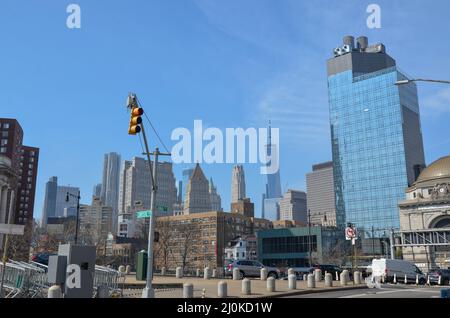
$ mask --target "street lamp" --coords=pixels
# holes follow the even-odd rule
[[[312,265],[312,261],[311,240],[311,212],[309,208],[308,210],[308,241],[309,259],[309,267],[313,266]]]
[[[78,195],[70,194],[72,193],[67,192],[66,197],[66,202],[69,202],[69,198],[70,196],[76,198],[77,198],[77,211],[76,220],[75,237],[75,244],[79,243],[78,242],[78,235],[79,221],[79,217],[80,203],[79,205],[80,199],[80,191],[78,191]]]
[[[419,81],[426,82],[441,83],[446,84],[450,84],[450,81],[441,80],[423,79],[417,78],[419,79],[412,79],[400,80],[395,83],[397,86],[409,84],[413,82],[417,82]]]

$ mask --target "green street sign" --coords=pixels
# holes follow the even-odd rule
[[[137,214],[137,218],[150,218],[152,216],[152,212],[151,210],[147,210],[145,211],[140,211],[135,214]]]
[[[157,208],[159,211],[163,211],[167,212],[168,211],[168,207],[164,206],[157,206]]]

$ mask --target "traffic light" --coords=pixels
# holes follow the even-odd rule
[[[141,117],[144,112],[142,108],[137,107],[133,107],[131,111],[131,116],[129,128],[129,132],[127,132],[131,135],[135,135],[141,131],[141,127],[139,126],[142,122],[142,118]]]
[[[159,236],[160,238],[159,232],[156,232],[155,230],[154,235],[154,242],[159,242]]]

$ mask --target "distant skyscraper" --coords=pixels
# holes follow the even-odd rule
[[[184,214],[191,214],[204,212],[208,212],[212,210],[209,188],[209,183],[204,174],[198,162],[190,178],[187,186],[185,203],[184,206]]]
[[[177,199],[177,203],[180,204],[184,203],[183,202],[183,183],[180,179],[178,183],[178,185],[177,191],[178,191]]]
[[[189,182],[189,180],[191,176],[194,171],[194,169],[186,169],[182,171],[182,189],[183,201],[185,201],[186,197],[187,190],[187,186]]]
[[[77,212],[77,198],[79,191],[79,187],[63,186],[58,186],[57,188],[55,212],[54,217],[63,217],[76,216]],[[66,201],[67,197],[67,193],[72,194],[68,196],[68,201]]]
[[[135,210],[136,203],[144,209],[150,209],[151,182],[148,161],[141,158],[136,157],[131,161],[124,161],[120,175],[119,200],[119,214],[128,214]],[[155,205],[157,214],[166,216],[173,215],[173,206],[176,202],[177,198],[177,190],[175,184],[175,178],[172,169],[172,164],[168,162],[159,162],[158,167],[157,182],[158,188]]]
[[[102,184],[100,183],[98,184],[96,184],[93,188],[93,196],[100,198],[101,198],[101,194]]]
[[[279,168],[276,173],[271,174],[267,174],[267,182],[265,186],[265,192],[262,197],[262,218],[264,218],[273,221],[279,220],[280,215],[279,204],[282,197],[281,183],[280,179]],[[268,139],[266,147],[266,153],[268,157],[277,152],[278,145],[272,144],[271,131],[271,123],[269,120],[269,130]],[[269,161],[268,165],[271,163]]]
[[[301,191],[292,190],[288,190],[284,196],[279,202],[280,216],[280,220],[291,220],[298,221],[306,223],[307,221],[307,196],[305,192]]]
[[[215,186],[214,185],[212,178],[210,178],[209,187],[210,199],[211,203],[211,207],[212,211],[223,211],[221,204],[221,198],[219,194],[217,192],[217,187]]]
[[[57,184],[57,176],[56,178],[55,176],[50,178],[48,182],[46,183],[44,199],[44,204],[42,212],[41,221],[41,226],[44,227],[47,225],[47,219],[51,217],[55,217],[56,209]]]
[[[79,222],[81,243],[88,245],[99,245],[100,248],[104,246],[108,235],[112,230],[113,214],[112,207],[104,205],[99,197],[94,197],[91,205],[80,205],[80,209]]]
[[[232,175],[232,180],[231,199],[231,203],[233,203],[237,202],[242,199],[246,198],[246,194],[245,177],[244,169],[242,165],[238,165],[233,168]]]
[[[333,167],[333,161],[324,163],[313,165],[312,172],[306,175],[307,191],[307,205],[311,215],[310,217],[311,223],[324,226],[336,226],[336,219],[335,196],[334,186]]]
[[[119,180],[121,159],[120,155],[114,152],[112,152],[104,155],[103,176],[102,181],[101,196],[101,200],[104,205],[112,207],[113,211],[113,224],[112,222],[113,231],[117,231],[118,202],[119,184]]]
[[[424,157],[417,89],[414,83],[396,87],[396,81],[408,79],[406,75],[399,70],[394,59],[385,53],[385,46],[380,43],[368,46],[367,37],[358,37],[356,47],[352,36],[346,36],[344,40],[344,45],[334,50],[335,56],[328,60],[328,84],[332,150],[336,199],[336,208],[337,226],[342,227],[348,222],[355,223],[360,233],[370,230],[372,226],[378,229],[399,228],[398,202],[404,199],[404,190],[414,182],[425,162]]]

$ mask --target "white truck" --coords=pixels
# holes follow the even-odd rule
[[[373,259],[371,267],[372,271],[373,278],[384,278],[384,282],[393,282],[395,275],[397,282],[403,283],[406,275],[407,283],[416,283],[416,279],[420,285],[426,284],[426,277],[418,267],[413,263],[405,260],[387,259],[381,258],[383,259]]]

